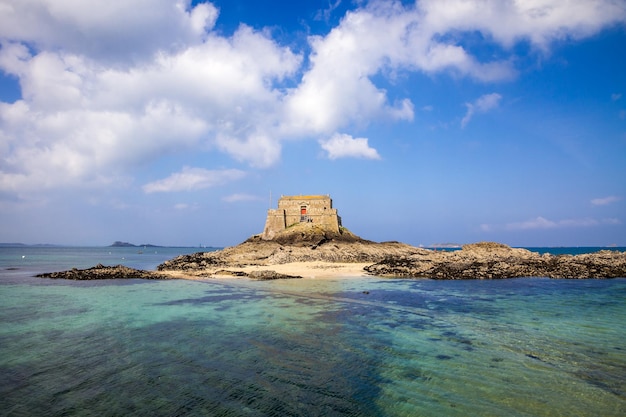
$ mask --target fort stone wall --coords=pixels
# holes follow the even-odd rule
[[[267,219],[262,238],[266,240],[271,240],[279,232],[294,224],[301,223],[309,223],[321,225],[333,232],[338,233],[341,225],[341,219],[338,215],[337,209],[332,208],[332,200],[329,195],[300,195],[298,196],[281,196],[278,202],[278,208],[268,210]]]

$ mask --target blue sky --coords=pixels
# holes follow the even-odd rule
[[[263,230],[266,211],[281,194],[331,194],[346,227],[362,237],[377,241],[397,240],[416,245],[497,241],[516,246],[626,246],[626,2],[607,0],[535,1],[443,0],[410,1],[356,0],[258,1],[113,0],[85,2],[66,0],[0,0],[0,242],[106,245],[116,240],[164,245],[234,245]]]

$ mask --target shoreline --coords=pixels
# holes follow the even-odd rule
[[[367,273],[364,268],[372,263],[323,262],[325,261],[311,261],[309,262],[294,262],[271,265],[251,265],[218,269],[212,271],[208,270],[200,271],[185,271],[175,270],[159,271],[159,273],[178,279],[196,280],[209,279],[220,279],[247,278],[251,280],[256,280],[248,275],[264,271],[270,271],[277,274],[286,275],[303,279],[333,279],[340,278],[344,279],[368,277],[374,276]]]
[[[99,264],[92,268],[81,270],[75,268],[71,270],[37,275],[46,278],[57,278],[79,280],[140,278],[147,279],[183,279],[192,280],[248,277],[252,280],[354,278],[367,277],[453,279],[501,279],[525,277],[545,277],[559,279],[600,279],[626,277],[626,252],[603,250],[595,253],[576,255],[557,255],[541,254],[523,249],[517,249],[493,242],[482,242],[466,245],[459,251],[430,251],[395,242],[380,243],[354,242],[322,242],[313,246],[286,246],[271,242],[248,241],[236,247],[210,252],[202,252],[179,256],[163,263],[152,271],[129,268],[122,265],[106,266]]]

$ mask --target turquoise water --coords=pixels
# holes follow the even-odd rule
[[[537,278],[485,281],[391,280],[372,278],[254,282],[243,279],[195,281],[143,281],[139,280],[80,282],[30,278],[25,264],[21,270],[0,269],[0,416],[64,415],[104,415],[343,416],[622,416],[626,414],[626,279],[600,280],[553,280]]]

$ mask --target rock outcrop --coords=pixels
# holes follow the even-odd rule
[[[85,269],[73,269],[66,271],[46,273],[36,275],[36,277],[58,279],[81,280],[123,279],[172,279],[172,277],[165,274],[160,274],[154,271],[138,270],[121,265],[113,266],[106,266],[99,264],[91,268]]]
[[[235,276],[261,280],[295,278],[302,277],[273,271],[271,266],[299,262],[311,262],[367,264],[363,269],[367,274],[384,277],[445,279],[494,279],[527,277],[573,278],[577,279],[626,277],[626,252],[604,250],[596,253],[579,255],[559,255],[541,254],[492,242],[484,242],[466,245],[459,251],[440,251],[423,249],[397,242],[377,243],[363,239],[343,228],[337,233],[313,224],[297,224],[277,234],[273,240],[263,240],[260,235],[253,236],[239,245],[212,252],[203,252],[179,256],[158,266],[157,271],[138,270],[119,265],[111,267],[100,265],[87,269],[75,269],[38,275],[40,277],[82,280],[138,278],[145,279],[169,279],[189,277]]]
[[[228,268],[241,268],[252,265],[270,268],[274,265],[295,262],[315,262],[372,263],[363,269],[370,275],[386,277],[446,279],[496,279],[522,277],[572,278],[577,279],[626,277],[626,252],[610,251],[606,250],[590,254],[576,255],[559,255],[541,254],[492,242],[484,242],[466,245],[459,251],[440,251],[423,249],[397,242],[376,243],[362,239],[346,230],[340,236],[326,235],[324,231],[303,225],[286,231],[275,240],[266,241],[254,236],[239,245],[218,251],[179,256],[158,266],[158,271],[184,271],[198,275],[227,274],[243,276],[248,275],[232,271]]]
[[[441,251],[431,251],[403,257],[389,257],[364,268],[367,272],[373,275],[391,277],[409,277],[439,279],[493,279],[527,277],[569,278],[573,279],[626,277],[626,252],[604,250],[595,253],[576,255],[560,255],[540,254],[523,249],[512,248],[502,244],[486,242],[462,246],[462,250],[449,252]]]
[[[363,239],[343,228],[340,233],[327,232],[324,228],[308,224],[302,224],[293,226],[280,233],[271,241],[261,239],[259,235],[253,236],[241,244],[218,251],[183,255],[168,261],[158,266],[159,271],[179,270],[186,271],[196,271],[224,269],[228,267],[265,266],[295,262],[315,262],[372,263],[384,260],[389,257],[403,257],[426,251],[412,246],[396,242],[377,243]]]

